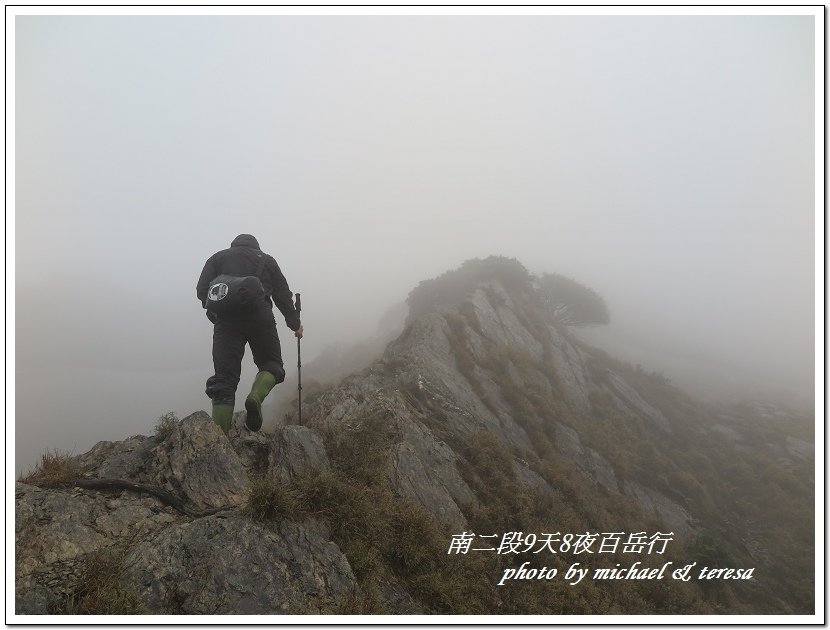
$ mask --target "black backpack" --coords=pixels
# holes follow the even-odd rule
[[[261,254],[259,264],[254,276],[247,276],[241,277],[222,274],[210,281],[205,308],[219,316],[230,316],[243,314],[251,311],[267,297],[265,290],[259,277],[265,265],[265,256]]]

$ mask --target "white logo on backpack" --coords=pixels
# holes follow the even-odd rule
[[[223,299],[227,295],[228,291],[228,285],[225,283],[218,283],[211,286],[208,295],[208,299],[212,301],[218,301]]]

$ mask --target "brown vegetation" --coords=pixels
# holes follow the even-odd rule
[[[62,488],[74,486],[74,480],[81,476],[81,468],[76,458],[67,453],[55,450],[43,454],[40,461],[33,470],[18,479],[22,483],[54,488]]]

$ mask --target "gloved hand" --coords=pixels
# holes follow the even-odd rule
[[[212,311],[206,310],[206,315],[209,320],[213,323],[215,324],[218,320],[218,316],[214,313]]]

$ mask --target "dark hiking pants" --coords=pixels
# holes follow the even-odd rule
[[[254,362],[260,371],[268,371],[274,375],[278,384],[285,380],[280,343],[273,314],[269,312],[245,318],[220,319],[214,324],[213,345],[213,357],[215,374],[207,380],[205,392],[215,404],[233,403],[240,378],[242,361],[246,343],[250,345]]]

